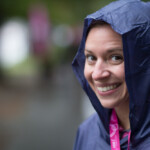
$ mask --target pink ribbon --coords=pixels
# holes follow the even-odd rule
[[[111,146],[111,150],[120,150],[120,143],[119,132],[119,128],[117,116],[115,112],[115,110],[113,110],[112,113],[110,120],[109,128],[110,134],[110,140]],[[129,146],[130,140],[131,130],[128,134],[128,150],[129,150]]]

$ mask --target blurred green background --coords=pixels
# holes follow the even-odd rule
[[[94,12],[94,11],[99,9],[104,6],[113,1],[114,0],[92,0],[94,1],[86,0],[81,0],[83,1],[75,0],[23,0],[16,0],[12,1],[8,0],[2,0],[0,6],[0,25],[12,18],[21,18],[28,22],[29,16],[29,11],[33,5],[38,4],[44,4],[46,7],[48,15],[52,27],[52,31],[56,26],[62,25],[66,25],[71,28],[80,27],[80,31],[82,31],[83,20],[86,16],[86,15]],[[53,47],[51,47],[51,54],[50,63],[51,67],[57,65],[61,64],[63,61],[67,61],[71,62],[75,53],[77,49],[76,45],[77,47],[79,43],[79,40],[74,47],[71,47],[72,45],[71,44],[67,46],[63,47],[61,47],[57,45],[52,43]],[[22,62],[22,64],[19,64],[13,68],[9,68],[9,70],[5,68],[4,69],[4,73],[15,73],[19,73],[23,72],[23,75],[25,72],[30,73],[36,72],[39,66],[39,59],[38,61],[33,58],[34,57],[30,55],[26,62]],[[73,51],[68,50],[70,47],[74,49],[71,50]],[[81,34],[77,35],[81,37],[82,33],[79,33]],[[24,66],[22,71],[22,66]],[[149,1],[147,0],[142,0],[145,1]]]
[[[83,20],[86,16],[86,15],[91,13],[107,4],[112,1],[106,0],[97,0],[91,1],[81,0],[83,1],[75,0],[77,1],[69,0],[53,0],[55,1],[49,0],[21,0],[23,1],[17,0],[12,1],[8,0],[3,0],[0,5],[0,25],[2,25],[7,21],[11,19],[20,18],[27,22],[28,22],[29,16],[29,11],[33,5],[38,4],[43,4],[45,5],[48,12],[47,12],[51,23],[52,29],[60,25],[66,25],[72,28],[79,26],[80,26],[80,31],[82,31],[82,28]],[[9,68],[2,67],[3,71],[3,74],[7,75],[18,74],[30,74],[37,73],[38,68],[40,63],[39,60],[35,60],[33,56],[29,55],[28,59],[27,59],[20,63],[8,69]],[[77,49],[77,47],[73,47],[73,48],[72,52],[67,49],[73,45],[71,45],[64,47],[56,46],[58,45],[53,45],[53,51],[51,53],[51,58],[50,62],[51,67],[62,63],[62,61],[67,61],[71,62],[75,53]],[[83,35],[82,34],[81,32],[79,36]]]
[[[107,4],[112,1],[106,0],[96,0],[92,1],[88,0],[81,0],[83,1],[78,0],[74,1],[75,0],[40,0],[21,0],[23,1],[17,0],[12,1],[8,0],[3,0],[2,2],[1,0],[0,11],[0,15],[1,13],[0,20],[3,21],[14,16],[20,16],[26,18],[27,18],[27,12],[30,6],[34,3],[43,3],[47,6],[51,19],[54,24],[64,23],[73,24],[81,23],[86,15],[93,12],[103,6]]]

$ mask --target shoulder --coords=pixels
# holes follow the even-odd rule
[[[74,147],[74,150],[86,150],[84,149],[89,150],[97,150],[101,149],[106,150],[110,148],[108,143],[107,143],[105,138],[102,135],[102,133],[105,134],[104,129],[103,127],[102,129],[102,124],[99,117],[97,113],[95,113],[86,120],[80,125],[78,130]],[[105,136],[106,138],[106,135]]]
[[[94,130],[98,129],[100,125],[100,121],[99,117],[97,113],[95,113],[92,115],[79,126],[79,130],[83,132],[86,132],[88,130],[90,133],[92,127],[93,129],[94,127]],[[93,130],[92,131],[93,133]]]

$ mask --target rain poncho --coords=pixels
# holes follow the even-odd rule
[[[107,150],[111,149],[110,144],[109,129],[109,125],[110,117],[112,110],[104,108],[100,103],[94,92],[91,89],[89,85],[84,76],[84,64],[85,62],[84,49],[87,31],[90,25],[93,20],[101,20],[107,22],[118,33],[122,35],[123,44],[123,48],[125,68],[125,78],[129,94],[130,100],[130,113],[129,115],[131,132],[130,143],[130,150],[150,150],[150,2],[143,2],[139,0],[120,0],[111,3],[103,8],[90,15],[85,18],[83,34],[82,40],[78,51],[76,55],[72,64],[75,73],[78,79],[89,98],[93,106],[97,113],[92,116],[87,120],[79,127],[74,148],[74,150]],[[120,140],[120,145],[122,150],[127,150],[128,144],[124,139]]]

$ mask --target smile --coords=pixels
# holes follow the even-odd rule
[[[102,92],[106,92],[114,89],[118,87],[120,85],[117,84],[112,85],[103,87],[97,87],[98,91]]]

